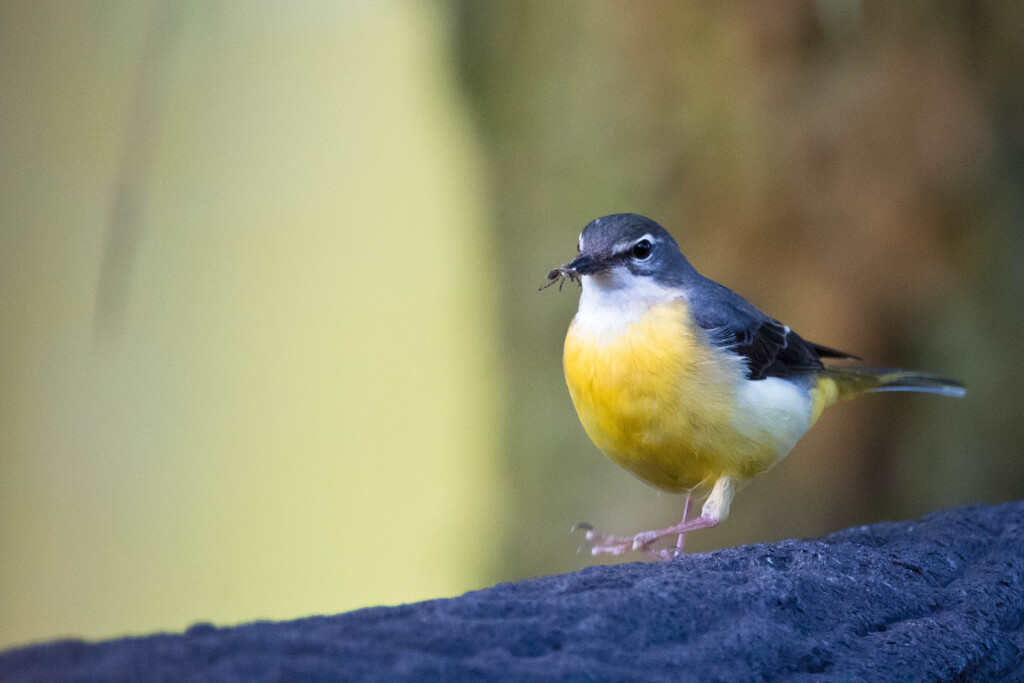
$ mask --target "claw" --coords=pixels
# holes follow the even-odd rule
[[[672,547],[656,550],[646,549],[644,552],[649,556],[658,561],[669,561],[683,554],[678,548]]]

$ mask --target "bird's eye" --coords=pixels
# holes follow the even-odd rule
[[[651,255],[651,245],[650,241],[646,239],[642,239],[632,247],[632,256],[639,260],[645,260]]]

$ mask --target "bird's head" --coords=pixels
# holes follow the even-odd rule
[[[587,287],[592,286],[604,290],[627,290],[636,286],[653,285],[668,288],[675,288],[681,286],[681,279],[690,267],[671,235],[653,220],[639,215],[626,213],[609,215],[595,220],[588,224],[579,236],[578,256],[570,262],[550,272],[547,277],[553,282],[564,279],[579,280]]]

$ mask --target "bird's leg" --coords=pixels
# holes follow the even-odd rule
[[[602,534],[594,530],[592,526],[586,523],[574,525],[572,531],[582,530],[586,532],[585,537],[592,554],[604,553],[618,555],[633,550],[634,537],[620,537],[608,534]],[[682,521],[681,523],[686,523],[689,513],[692,497],[692,490],[687,490]],[[677,543],[677,547],[681,553],[685,538],[685,533],[680,533]]]
[[[730,477],[724,475],[718,479],[703,506],[700,516],[689,521],[685,520],[674,526],[661,530],[642,532],[634,536],[632,550],[648,550],[650,545],[660,538],[671,535],[682,535],[700,529],[712,527],[727,518],[731,502],[735,492],[735,485]]]
[[[692,490],[688,490],[686,493],[686,497],[684,505],[684,510],[681,524],[686,524],[689,514],[692,496]],[[681,532],[678,536],[676,546],[676,550],[678,554],[683,554],[686,534],[685,532]]]
[[[655,559],[662,561],[666,561],[684,553],[684,549],[686,533],[681,531],[678,536],[675,547],[671,547],[658,550],[654,550],[647,546],[644,551]],[[684,505],[684,510],[680,526],[685,524],[689,515],[692,499],[692,490],[687,490]]]
[[[659,559],[669,559],[681,553],[686,534],[695,530],[711,527],[726,519],[735,490],[735,484],[729,476],[723,476],[718,479],[703,506],[700,516],[691,520],[687,519],[692,498],[689,492],[684,509],[684,517],[679,524],[660,530],[639,533],[631,538],[599,534],[591,528],[586,531],[586,539],[590,544],[590,551],[592,555],[606,554],[621,555],[634,550],[646,551]],[[677,536],[676,548],[659,551],[651,551],[651,545],[659,539],[671,535]]]

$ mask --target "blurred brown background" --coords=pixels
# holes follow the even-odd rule
[[[963,402],[907,394],[874,396],[830,410],[780,467],[743,490],[726,525],[694,536],[692,550],[826,532],[850,525],[911,516],[956,503],[1016,499],[1024,493],[1022,370],[1016,341],[1024,330],[1024,230],[1022,224],[1024,13],[1016,2],[894,3],[808,1],[753,3],[610,2],[599,4],[545,3],[459,4],[459,64],[485,134],[504,269],[503,338],[511,369],[505,456],[520,520],[584,518],[607,529],[630,531],[664,524],[679,515],[680,501],[653,493],[595,455],[574,420],[559,372],[559,335],[575,306],[576,292],[528,297],[524,285],[573,255],[575,232],[593,217],[617,211],[643,212],[668,227],[699,271],[733,288],[810,339],[859,354],[869,363],[926,369],[960,378],[971,388]],[[519,576],[575,566],[558,535],[527,534],[519,524],[505,547],[504,561]]]
[[[804,536],[969,502],[996,502],[1024,497],[1024,373],[1018,350],[1024,320],[1024,10],[1015,2],[447,2],[311,3],[29,2],[0,3],[0,562],[0,647],[64,635],[100,636],[308,614],[449,595],[492,583],[587,566],[568,528],[582,520],[614,532],[632,532],[677,521],[682,500],[654,492],[600,456],[580,428],[561,378],[561,346],[579,291],[537,290],[548,270],[572,257],[580,228],[597,216],[628,210],[650,216],[671,230],[694,265],[814,341],[856,353],[872,364],[931,370],[968,383],[967,399],[887,393],[834,407],[781,465],[743,489],[725,525],[692,536],[689,550]]]

